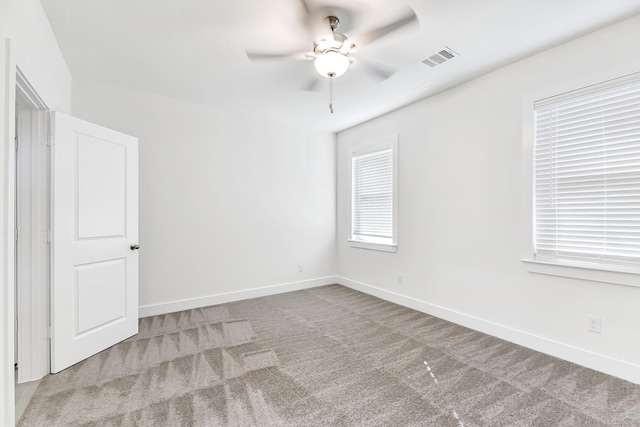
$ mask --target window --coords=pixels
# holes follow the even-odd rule
[[[588,261],[609,264],[634,264],[640,262],[640,75],[634,75],[536,102],[534,106],[535,116],[534,183],[534,245],[537,259]]]
[[[364,248],[395,252],[397,236],[397,137],[395,135],[378,144],[372,144],[352,152],[351,164],[352,168],[352,187],[351,237],[350,241],[352,246]]]

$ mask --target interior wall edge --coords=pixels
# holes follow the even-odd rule
[[[337,283],[337,276],[327,276],[318,278],[300,281],[269,285],[236,291],[216,294],[200,297],[166,302],[162,303],[140,306],[138,317],[141,318],[170,313],[232,302],[242,300],[272,295],[333,284]]]
[[[524,331],[473,316],[397,293],[386,290],[341,276],[337,276],[336,281],[340,285],[437,317],[457,324],[531,349],[552,356],[635,383],[640,385],[640,365],[621,360],[532,334]]]

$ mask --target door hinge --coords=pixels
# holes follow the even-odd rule
[[[46,333],[47,339],[52,339],[53,337],[52,327],[48,325]]]
[[[46,235],[46,243],[51,243],[51,230],[47,230]]]
[[[17,228],[13,231],[15,231],[15,242],[19,241],[18,240],[18,230]]]
[[[51,147],[53,144],[53,138],[51,133],[50,132],[47,134],[46,141],[46,145],[47,147]]]

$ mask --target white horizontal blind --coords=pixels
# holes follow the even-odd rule
[[[393,239],[393,148],[391,144],[361,153],[353,153],[352,159],[352,239],[357,240],[378,243],[392,243]]]
[[[535,104],[535,158],[534,163],[535,245],[536,253],[554,258],[575,258],[633,262],[640,261],[640,78],[637,76],[549,99]]]

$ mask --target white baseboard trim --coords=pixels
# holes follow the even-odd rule
[[[635,383],[640,385],[640,365],[634,364],[539,336],[453,310],[372,286],[361,282],[339,276],[334,279],[339,284],[421,312],[429,314],[443,319],[511,342],[592,369]]]
[[[241,300],[259,297],[299,290],[312,288],[337,283],[337,278],[335,275],[307,280],[273,285],[217,294],[194,298],[140,306],[138,312],[140,318],[186,310],[231,302]]]

